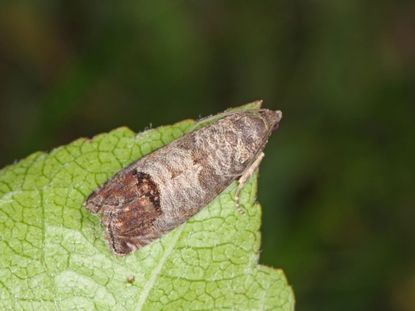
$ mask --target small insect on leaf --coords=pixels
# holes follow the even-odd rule
[[[127,278],[127,282],[130,284],[133,284],[135,281],[135,276],[131,275],[130,274]]]
[[[206,125],[193,131],[134,162],[117,173],[88,197],[84,204],[90,212],[99,214],[105,230],[105,237],[113,253],[117,255],[125,255],[148,244],[188,220],[223,191],[235,180],[239,179],[239,186],[235,194],[235,200],[239,202],[239,193],[243,185],[258,166],[264,155],[263,150],[272,132],[277,128],[282,116],[281,111],[272,111],[258,107],[242,111],[229,111],[210,118],[201,121]]]

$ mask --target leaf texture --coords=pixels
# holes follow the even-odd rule
[[[234,183],[192,219],[154,243],[126,257],[115,257],[108,249],[103,238],[103,230],[97,217],[89,213],[82,205],[88,194],[119,170],[135,160],[183,135],[198,124],[193,121],[187,120],[176,124],[146,131],[137,135],[127,128],[120,128],[92,139],[80,139],[58,148],[47,154],[38,152],[15,164],[0,170],[0,310],[250,310],[294,310],[294,297],[282,271],[258,265],[260,241],[260,230],[261,209],[256,200],[257,177],[253,176],[241,192],[241,207],[245,210],[244,214],[237,213],[233,199]]]

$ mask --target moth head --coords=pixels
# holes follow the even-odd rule
[[[260,115],[264,122],[266,123],[267,127],[273,131],[277,130],[279,126],[279,124],[282,118],[282,112],[279,110],[275,111],[266,109],[261,109],[259,112]]]

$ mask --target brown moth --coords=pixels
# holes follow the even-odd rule
[[[210,202],[234,181],[239,178],[239,185],[235,195],[236,201],[239,202],[239,192],[250,175],[255,171],[264,155],[263,150],[273,129],[277,128],[282,116],[281,112],[258,108],[236,112],[226,112],[209,125],[193,131],[134,162],[117,173],[88,197],[84,204],[88,210],[101,216],[101,222],[105,229],[105,236],[111,249],[115,255],[125,255],[146,245],[182,224]]]

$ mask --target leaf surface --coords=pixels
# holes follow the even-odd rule
[[[115,257],[109,250],[103,238],[103,231],[98,218],[87,211],[82,204],[91,191],[129,163],[185,134],[197,124],[193,121],[187,120],[176,124],[146,131],[138,135],[126,128],[117,129],[109,133],[96,136],[92,140],[80,139],[58,148],[47,154],[38,152],[15,164],[0,170],[0,310],[7,310],[247,310],[294,310],[294,297],[282,271],[258,265],[261,210],[256,200],[257,177],[253,176],[241,192],[241,207],[245,210],[244,214],[237,213],[233,199],[234,183],[197,215],[159,240],[126,257]]]

